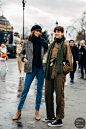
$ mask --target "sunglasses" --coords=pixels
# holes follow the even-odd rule
[[[41,33],[42,32],[41,29],[37,29],[36,31]]]

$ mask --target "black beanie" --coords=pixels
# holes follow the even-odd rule
[[[41,26],[37,25],[35,25],[31,28],[31,32],[37,29],[41,29],[42,30]]]

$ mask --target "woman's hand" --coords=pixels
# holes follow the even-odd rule
[[[27,63],[29,61],[25,58],[24,57],[24,62]]]
[[[78,61],[76,61],[76,64],[78,64]]]
[[[81,54],[83,55],[83,51]]]

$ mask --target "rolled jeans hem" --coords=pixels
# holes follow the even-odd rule
[[[40,110],[40,108],[35,108],[35,110]]]

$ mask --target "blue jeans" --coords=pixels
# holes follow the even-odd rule
[[[43,71],[43,67],[41,66],[40,68],[36,68],[34,64],[32,68],[32,73],[26,73],[25,81],[24,86],[24,88],[21,94],[21,96],[20,101],[18,106],[18,110],[22,110],[26,97],[29,90],[31,84],[35,76],[37,76],[37,91],[36,102],[35,109],[38,110],[40,109],[40,107],[42,96],[42,91],[44,82]]]

